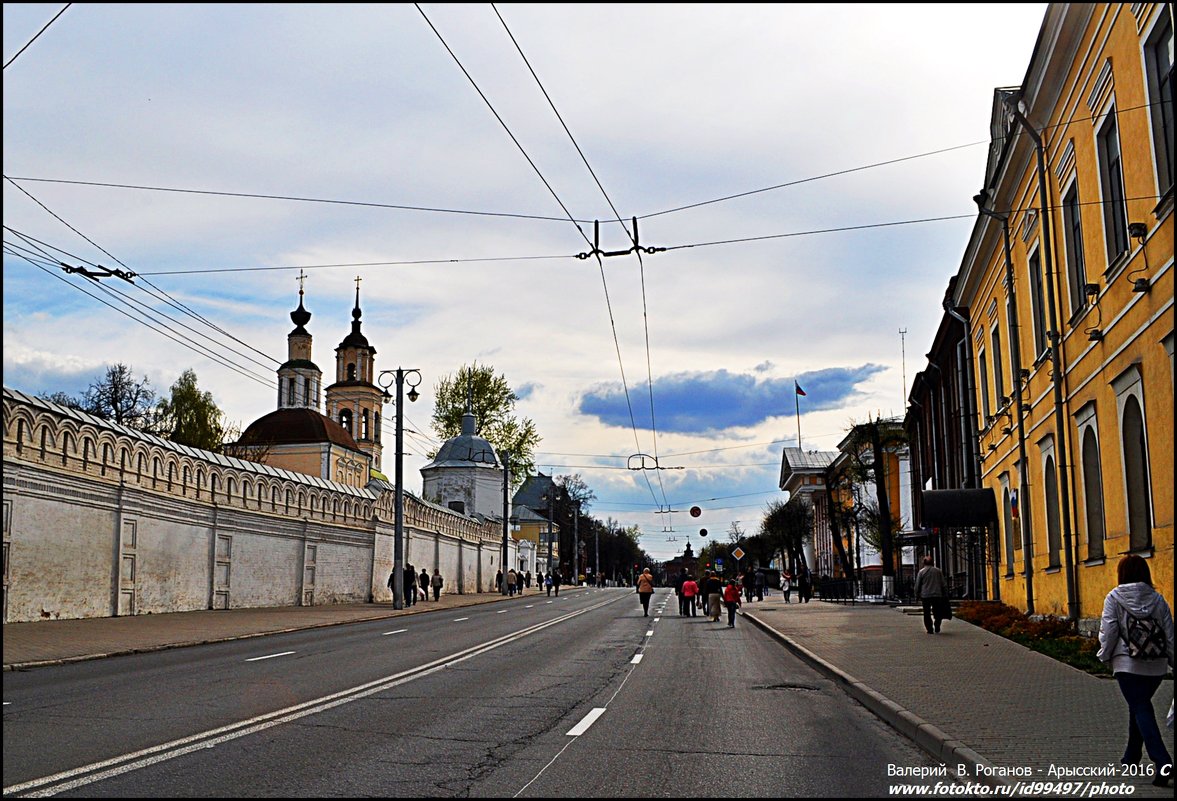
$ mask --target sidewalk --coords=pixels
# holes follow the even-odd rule
[[[786,604],[777,593],[772,599],[743,605],[743,616],[763,628],[827,676],[842,684],[853,697],[957,774],[957,765],[965,765],[962,779],[996,786],[1020,781],[1105,783],[1116,788],[1103,793],[1172,798],[1172,789],[1152,786],[1150,777],[1093,774],[1096,769],[1118,770],[1127,735],[1127,707],[1114,680],[1092,676],[958,619],[945,622],[941,635],[927,635],[921,618],[884,605],[842,605],[817,601]],[[1167,679],[1153,700],[1167,747],[1173,753],[1173,732],[1163,725],[1173,694],[1173,682]],[[983,775],[990,767],[1033,770],[1030,777]],[[1086,771],[1089,775],[1050,775],[1050,767]],[[1079,794],[1054,792],[1047,795],[1070,797]]]
[[[1116,775],[1049,775],[1049,768],[1089,771],[1118,767],[1126,737],[1126,707],[1114,681],[1096,678],[957,619],[946,623],[941,635],[926,635],[920,618],[880,605],[849,606],[820,602],[787,604],[778,595],[745,605],[742,614],[833,680],[858,701],[948,767],[954,778],[959,764],[968,772],[960,779],[994,786],[1018,781],[1103,783],[1144,798],[1172,798],[1172,789],[1153,787],[1148,777],[1123,778]],[[167,648],[481,604],[515,600],[495,593],[451,594],[398,611],[389,604],[355,604],[191,612],[157,615],[4,624],[3,630],[3,666],[9,670]],[[1173,753],[1173,732],[1162,726],[1173,692],[1173,682],[1166,679],[1154,702],[1168,748]],[[978,766],[1035,770],[1031,777],[979,775]],[[530,591],[524,598],[546,597],[542,591]],[[1067,797],[1078,793],[1037,793]]]

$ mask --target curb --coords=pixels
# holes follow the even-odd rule
[[[942,764],[950,766],[956,776],[960,774],[959,766],[964,766],[971,781],[991,787],[1012,787],[1012,783],[1000,777],[981,774],[977,767],[992,768],[992,764],[978,753],[960,741],[952,739],[943,731],[817,655],[754,615],[741,610],[740,614],[780,642],[809,665],[841,685],[847,693],[879,718]]]

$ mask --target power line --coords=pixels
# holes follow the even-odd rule
[[[525,214],[422,206],[300,196],[198,189],[77,180],[24,177],[17,177],[9,180],[61,184],[171,193],[254,199],[275,200],[306,203],[312,203],[424,212],[562,222],[566,222],[568,218]],[[575,222],[591,222],[587,220],[576,220]]]
[[[141,276],[176,275],[189,275],[215,273],[321,269],[347,267],[405,266],[439,264],[479,263],[484,262],[542,260],[564,259],[575,258],[575,254],[564,254],[560,255],[547,255],[503,257],[459,258],[350,263],[257,267],[215,268],[188,270],[156,271],[136,274]]]
[[[2,66],[5,70],[43,33],[73,4],[68,3],[48,22],[15,54]]]

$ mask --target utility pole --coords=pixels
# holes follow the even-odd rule
[[[509,557],[509,499],[510,477],[510,451],[503,451],[503,458],[504,473],[503,480],[503,525],[502,554],[500,572],[504,577],[500,584],[500,591],[502,595],[507,595],[506,576],[506,569]]]

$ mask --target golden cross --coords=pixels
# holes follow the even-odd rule
[[[300,285],[300,295],[304,294],[303,293],[304,283],[305,277],[307,277],[302,269],[300,269],[300,273],[297,279]]]

